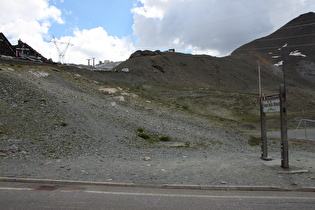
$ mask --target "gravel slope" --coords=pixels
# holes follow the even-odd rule
[[[269,153],[275,160],[268,163],[260,159],[260,146],[252,147],[248,145],[248,138],[227,128],[217,127],[207,120],[176,109],[167,108],[160,104],[148,101],[132,93],[117,87],[110,87],[88,79],[77,74],[58,71],[50,67],[39,67],[35,69],[2,65],[0,72],[0,107],[1,111],[0,124],[0,176],[102,181],[109,182],[122,182],[144,184],[163,184],[242,185],[265,185],[291,187],[315,187],[314,177],[315,169],[314,144],[310,143],[307,151],[298,147],[292,152],[292,166],[290,170],[307,170],[307,172],[290,174],[280,167],[279,152]],[[140,127],[153,138],[157,138],[161,135],[171,138],[171,142],[163,142],[159,141],[152,143],[136,135]]]

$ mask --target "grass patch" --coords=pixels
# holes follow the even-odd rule
[[[248,142],[249,145],[252,146],[256,146],[260,145],[261,139],[260,137],[250,136]]]
[[[160,136],[152,135],[148,134],[150,133],[145,132],[143,128],[138,128],[137,132],[137,136],[143,139],[147,140],[147,142],[152,143],[161,142],[159,141],[163,142],[167,142],[172,141],[171,137],[164,135],[158,135]]]
[[[64,121],[61,121],[60,126],[63,126],[64,127],[68,125],[68,123]]]
[[[158,136],[158,140],[160,141],[167,142],[171,141],[171,138],[169,136],[161,135],[163,136]]]
[[[146,139],[150,139],[150,135],[145,132],[138,132],[138,134],[137,135],[142,138],[148,140]]]
[[[181,107],[185,110],[188,110],[189,106],[185,105],[184,105]]]

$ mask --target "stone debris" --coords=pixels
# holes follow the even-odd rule
[[[7,157],[7,154],[3,153],[0,153],[0,157]]]
[[[50,75],[49,73],[42,71],[30,70],[29,72],[33,75],[39,78],[44,77],[46,77]]]
[[[116,96],[115,99],[119,101],[124,102],[125,100],[126,99],[122,96]]]
[[[144,156],[144,161],[151,161],[152,160],[151,157],[146,156],[145,158]]]
[[[185,143],[181,142],[165,142],[164,145],[170,147],[185,147],[186,146]]]
[[[103,87],[99,88],[99,90],[101,93],[108,94],[108,95],[117,93],[119,90],[116,88],[108,88]]]
[[[296,174],[307,173],[311,172],[308,170],[294,170],[290,171],[285,171],[277,172],[280,174]]]

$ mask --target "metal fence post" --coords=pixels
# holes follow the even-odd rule
[[[260,108],[261,124],[261,159],[267,160],[268,158],[267,147],[267,143],[266,126],[266,113],[264,113],[263,108],[263,103],[262,105],[263,97],[261,97],[260,100]]]
[[[286,99],[286,95],[283,83],[280,87],[280,109],[281,127],[281,167],[284,168],[289,168],[288,145],[287,130],[287,118]]]

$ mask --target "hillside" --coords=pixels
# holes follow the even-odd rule
[[[257,58],[262,62],[264,91],[274,93],[283,79],[270,59],[261,50],[247,51],[248,46],[243,46],[228,57],[219,58],[203,55],[194,56],[186,54],[166,52],[137,51],[131,55],[129,59],[116,67],[116,72],[94,71],[61,64],[48,64],[0,57],[0,176],[103,181],[154,184],[176,183],[214,185],[226,183],[225,177],[231,185],[272,185],[292,186],[292,175],[284,175],[280,177],[274,167],[267,167],[263,164],[256,164],[260,156],[260,139],[257,135],[260,126],[258,93]],[[294,130],[301,118],[315,118],[315,91],[308,77],[299,76],[298,71],[293,78],[290,74],[297,69],[302,68],[301,72],[313,72],[312,66],[314,61],[303,48],[298,49],[308,57],[287,57],[300,64],[300,66],[288,67],[288,126]],[[314,141],[293,140],[290,146],[290,151],[294,151],[296,165],[302,163],[311,170],[310,174],[299,175],[300,186],[313,186],[313,177]],[[279,129],[279,114],[270,114],[267,119],[267,129]],[[279,138],[273,138],[267,143],[270,151],[279,155]],[[130,72],[120,72],[124,68],[128,68]],[[273,175],[267,176],[260,175],[267,172]]]
[[[314,89],[315,85],[315,73],[314,69],[315,65],[315,13],[312,12],[304,14],[292,20],[276,31],[268,36],[255,40],[237,49],[232,53],[232,57],[239,58],[247,57],[253,60],[259,60],[266,70],[274,72],[279,75],[282,73],[282,66],[277,67],[276,65],[281,59],[282,54],[280,48],[285,45],[284,54],[285,66],[287,70],[287,78],[292,82],[291,85],[311,87]]]
[[[313,70],[315,63],[315,37],[315,24],[313,23],[315,18],[315,13],[308,13],[296,18],[269,36],[255,40],[235,50],[232,55],[223,58],[219,58],[203,55],[192,55],[168,52],[153,51],[138,51],[131,55],[129,59],[115,68],[117,71],[127,67],[136,78],[146,81],[179,86],[200,87],[204,87],[222,90],[227,90],[251,92],[258,92],[257,82],[258,76],[257,77],[258,59],[263,67],[262,77],[264,85],[268,90],[280,84],[282,80],[282,67],[274,65],[278,63],[281,59],[281,51],[277,50],[285,44],[289,45],[285,48],[285,60],[288,71],[288,75],[289,85],[310,88],[314,87],[315,81],[315,74]]]
[[[251,91],[256,87],[257,72],[247,63],[242,63],[233,58],[222,59],[204,55],[193,55],[170,52],[161,52],[157,51],[153,52],[149,51],[137,51],[125,62],[116,67],[116,69],[128,68],[131,72],[133,74],[145,80],[145,81],[184,87],[203,87],[221,90]]]
[[[254,185],[271,183],[275,185],[290,186],[293,178],[288,177],[279,179],[274,168],[267,168],[262,163],[257,170],[257,162],[260,154],[259,139],[253,136],[248,136],[245,131],[257,132],[259,120],[257,95],[227,91],[218,91],[206,88],[191,88],[152,83],[131,83],[118,80],[113,81],[115,77],[126,78],[127,73],[107,72],[97,72],[60,65],[52,65],[9,59],[0,58],[0,156],[1,160],[0,171],[2,177],[17,177],[63,179],[154,184],[176,183],[193,184],[219,184],[226,181],[233,185]],[[312,141],[295,141],[290,148],[301,162],[311,168],[309,157],[313,156],[314,146]],[[290,102],[289,125],[295,129],[300,110],[296,109],[299,104]],[[314,116],[314,103],[307,100],[302,103],[306,114]],[[278,116],[269,116],[268,121],[269,129],[279,127]],[[269,151],[279,153],[278,139],[270,140]],[[303,186],[312,186],[312,181],[306,175],[298,178]],[[258,179],[260,173],[274,173],[272,181],[269,177]],[[304,96],[311,93],[300,91],[294,98],[304,100]],[[247,171],[253,171],[250,175]],[[305,98],[315,98],[310,96]]]

